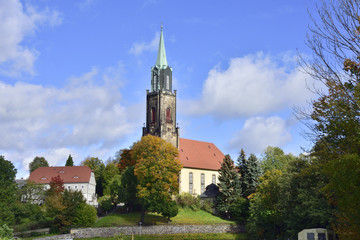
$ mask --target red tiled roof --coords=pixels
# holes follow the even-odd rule
[[[224,154],[212,143],[199,141],[180,138],[179,141],[179,155],[180,161],[183,165],[183,167],[189,168],[193,168],[213,170],[219,170],[221,166],[221,162],[222,162],[224,158]]]
[[[69,183],[88,182],[90,181],[91,173],[91,169],[87,166],[58,166],[54,167],[42,167],[38,168],[32,172],[31,173],[28,181],[32,181],[36,183],[43,184],[50,183],[52,177],[56,177],[59,175],[65,183]]]

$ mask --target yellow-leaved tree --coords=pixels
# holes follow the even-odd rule
[[[177,216],[178,208],[176,204],[172,199],[172,195],[177,194],[179,190],[178,176],[182,167],[178,158],[178,149],[171,144],[160,138],[152,135],[143,136],[142,139],[133,145],[132,152],[132,157],[136,162],[134,172],[138,182],[137,189],[137,196],[143,209],[140,221],[143,223],[145,211],[157,212],[168,218],[169,222],[171,217]]]

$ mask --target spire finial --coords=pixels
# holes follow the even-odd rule
[[[165,69],[168,65],[167,62],[165,49],[163,37],[163,25],[161,22],[161,29],[159,45],[158,54],[156,64],[157,67],[161,69]]]

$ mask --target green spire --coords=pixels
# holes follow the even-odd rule
[[[158,53],[156,63],[156,67],[158,67],[158,69],[165,69],[168,65],[166,57],[165,46],[164,47],[163,32],[163,26],[161,26],[161,31],[159,45]]]

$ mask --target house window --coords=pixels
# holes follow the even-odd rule
[[[152,107],[151,110],[151,123],[155,123],[156,121],[156,114],[155,107]]]
[[[168,108],[166,110],[166,122],[170,123],[171,121],[171,110],[172,109]]]
[[[212,183],[215,184],[216,184],[216,175],[214,173],[212,176]]]
[[[73,178],[78,179],[79,177],[78,176],[74,176]]]
[[[76,189],[78,189],[78,186],[76,185],[73,187]]]
[[[40,178],[43,180],[44,180],[48,179],[45,177]]]
[[[192,194],[193,194],[193,174],[191,171],[189,174],[189,193]]]
[[[70,184],[68,187],[69,191],[71,188]]]
[[[58,172],[60,173],[64,173],[64,171],[62,170],[60,171]]]
[[[201,193],[202,195],[205,191],[205,175],[203,172],[201,175]]]
[[[81,185],[81,188],[84,189],[84,185]]]

